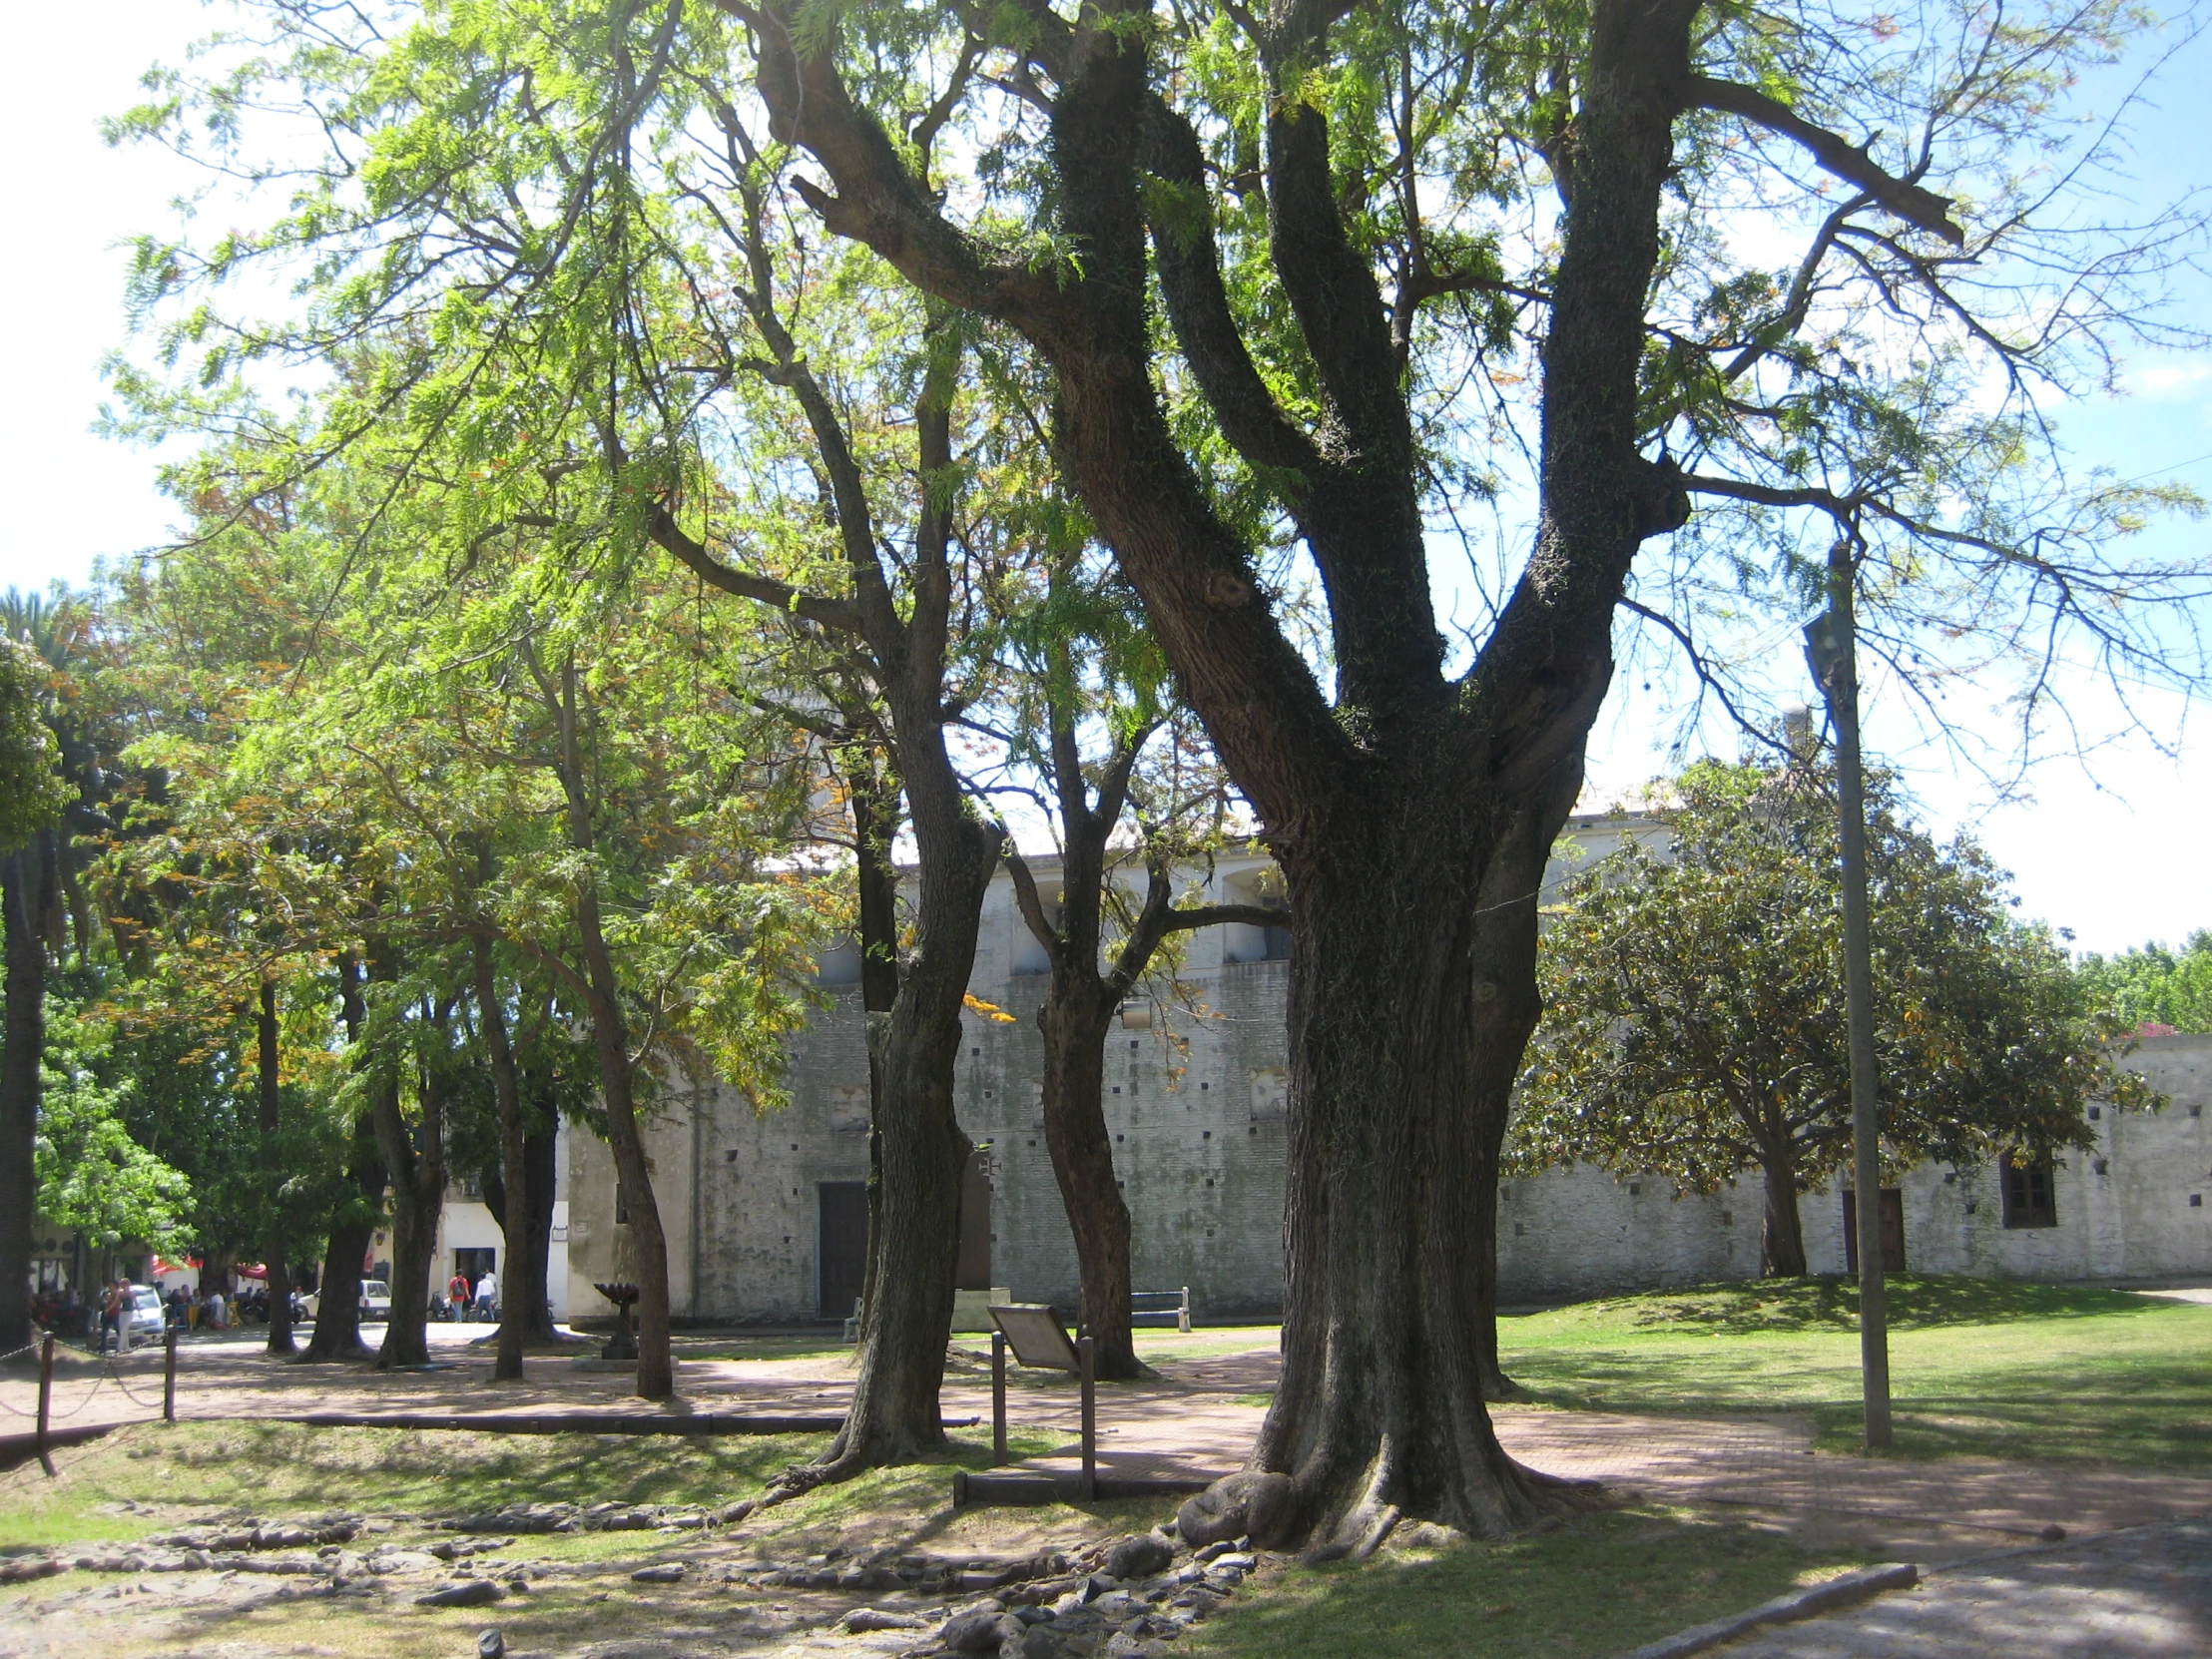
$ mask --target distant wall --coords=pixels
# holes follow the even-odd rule
[[[1258,928],[1217,928],[1188,937],[1179,976],[1197,995],[1193,1009],[1133,1002],[1134,1025],[1113,1027],[1106,1046],[1107,1119],[1133,1222],[1134,1281],[1140,1290],[1189,1288],[1200,1319],[1272,1314],[1281,1305],[1287,1075],[1284,1013],[1288,970]],[[758,1117],[742,1095],[718,1086],[669,1098],[647,1127],[677,1316],[713,1322],[802,1323],[845,1314],[823,1303],[818,1256],[821,1183],[865,1180],[867,1081],[858,986],[830,985],[830,1004],[792,1045],[790,1109]],[[2056,1228],[2005,1230],[1993,1171],[1916,1170],[1906,1184],[1909,1265],[1915,1269],[2057,1279],[2212,1274],[2212,1223],[2187,1197],[2212,1191],[2212,1150],[2200,1112],[2212,1080],[2212,1038],[2149,1039],[2132,1060],[2176,1100],[2162,1115],[2098,1118],[2103,1174],[2078,1157],[2058,1171]],[[1673,1182],[1576,1167],[1504,1184],[1498,1213],[1501,1300],[1523,1304],[1757,1274],[1763,1199],[1755,1176],[1714,1196],[1677,1196]],[[1041,1040],[1033,1017],[1046,987],[1003,874],[987,892],[972,986],[1013,1020],[967,1015],[955,1091],[961,1127],[990,1148],[992,1273],[1019,1298],[1074,1306],[1078,1276],[1071,1236],[1045,1148],[1040,1115]],[[579,1134],[566,1148],[567,1245],[578,1313],[603,1311],[588,1286],[636,1274],[627,1228],[615,1225],[612,1159],[603,1143]],[[1840,1185],[1802,1201],[1814,1271],[1843,1272]],[[1571,827],[1594,858],[1651,830],[1647,820],[1587,818]],[[1221,862],[1214,895],[1242,897],[1266,860],[1248,855]]]

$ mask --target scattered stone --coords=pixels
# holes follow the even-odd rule
[[[1024,1634],[1024,1626],[989,1603],[956,1615],[946,1622],[939,1634],[939,1639],[949,1651],[965,1653],[976,1653],[996,1650],[1009,1637],[1019,1642]]]
[[[503,1659],[507,1650],[503,1632],[496,1628],[488,1628],[479,1633],[476,1644],[478,1659]]]
[[[1156,1532],[1127,1536],[1114,1544],[1105,1557],[1104,1571],[1112,1577],[1125,1579],[1149,1577],[1166,1569],[1173,1560],[1174,1548],[1170,1540]]]
[[[748,1517],[755,1507],[755,1500],[746,1499],[729,1504],[720,1510],[718,1518],[722,1525],[732,1525],[741,1522]]]
[[[1169,1651],[1165,1643],[1123,1631],[1114,1633],[1103,1650],[1108,1659],[1162,1659]]]
[[[578,1513],[576,1505],[562,1501],[511,1505],[498,1510],[446,1519],[443,1524],[452,1530],[475,1533],[494,1532],[521,1534],[546,1534],[576,1530]]]
[[[505,1592],[496,1581],[486,1578],[461,1579],[442,1589],[415,1597],[415,1605],[435,1607],[470,1607],[490,1604],[503,1598]]]
[[[891,1630],[922,1629],[931,1621],[918,1614],[901,1613],[868,1607],[859,1607],[847,1613],[841,1623],[841,1628],[848,1634],[860,1634]]]
[[[393,1573],[427,1571],[434,1570],[441,1564],[439,1558],[426,1551],[380,1548],[367,1557],[364,1564],[370,1573],[380,1575]]]
[[[686,1565],[680,1562],[651,1565],[637,1570],[630,1575],[633,1582],[648,1584],[673,1584],[682,1582],[686,1575]]]
[[[427,1547],[427,1553],[440,1560],[447,1561],[464,1560],[480,1554],[508,1547],[515,1541],[511,1536],[486,1539],[442,1540]]]
[[[68,1564],[55,1558],[41,1556],[0,1560],[0,1585],[31,1581],[59,1574],[69,1570]]]
[[[1238,1547],[1236,1541],[1231,1539],[1220,1539],[1194,1551],[1193,1558],[1194,1562],[1202,1565],[1211,1563],[1222,1555],[1230,1553]]]
[[[2064,1527],[2055,1523],[2050,1523],[2042,1527],[2037,1535],[2041,1541],[2053,1543],[2065,1540],[2069,1534]]]

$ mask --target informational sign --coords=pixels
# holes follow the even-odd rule
[[[1017,1361],[1024,1366],[1080,1372],[1080,1357],[1055,1308],[1049,1305],[989,1306],[987,1312],[1012,1349]]]

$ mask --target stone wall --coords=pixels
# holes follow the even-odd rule
[[[1182,1000],[1135,999],[1106,1043],[1106,1115],[1133,1220],[1134,1281],[1139,1290],[1189,1289],[1201,1320],[1274,1313],[1281,1298],[1287,1078],[1284,1021],[1287,969],[1263,931],[1238,925],[1186,937]],[[857,984],[843,984],[792,1049],[791,1107],[762,1116],[737,1092],[717,1086],[668,1097],[647,1129],[678,1316],[712,1322],[800,1323],[845,1315],[824,1303],[817,1258],[821,1184],[865,1179],[867,1082]],[[2198,1110],[2212,1081],[2212,1038],[2150,1039],[2134,1060],[2177,1102],[2157,1116],[2099,1117],[2100,1150],[2058,1171],[2056,1227],[2004,1229],[1994,1171],[1916,1170],[1905,1185],[1911,1268],[2056,1279],[2212,1274],[2212,1223],[2187,1197],[2212,1190],[2212,1154]],[[1672,1181],[1573,1167],[1506,1184],[1498,1214],[1501,1299],[1510,1306],[1757,1274],[1762,1200],[1755,1177],[1713,1196],[1678,1195]],[[1034,1017],[1046,980],[1003,873],[985,899],[973,992],[1013,1018],[968,1014],[956,1092],[962,1128],[988,1151],[992,1193],[990,1278],[1022,1299],[1074,1304],[1078,1270],[1040,1123],[1041,1044]],[[612,1162],[603,1144],[579,1135],[568,1145],[568,1247],[578,1312],[591,1308],[590,1283],[634,1276],[626,1228],[615,1225]],[[1805,1198],[1807,1242],[1815,1272],[1843,1271],[1840,1186]],[[1569,827],[1593,857],[1653,829],[1648,820],[1586,817]],[[1217,900],[1249,900],[1266,860],[1250,855],[1224,858],[1213,879]],[[1548,872],[1547,883],[1581,865],[1571,859]]]
[[[2155,1113],[2123,1113],[2095,1106],[2095,1149],[2066,1155],[2054,1169],[2055,1226],[2006,1227],[2000,1173],[1992,1164],[1956,1171],[1929,1164],[1910,1171],[1903,1183],[1909,1271],[2040,1280],[2149,1280],[2212,1275],[2212,1122],[2204,1116],[2212,1096],[2212,1036],[2174,1035],[2142,1039],[2121,1063],[2145,1076],[2171,1103]],[[1843,1273],[1846,1259],[1840,1180],[1803,1202],[1809,1265],[1817,1273]]]

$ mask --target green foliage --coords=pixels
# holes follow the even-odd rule
[[[97,1243],[116,1244],[129,1240],[176,1248],[174,1236],[190,1213],[193,1195],[189,1177],[136,1141],[130,1128],[140,1081],[127,1057],[118,1054],[114,1027],[78,1017],[78,1010],[60,997],[49,997],[34,1157],[38,1214],[54,1225],[80,1230]]]
[[[58,819],[75,795],[62,776],[60,746],[47,721],[45,706],[52,676],[48,663],[29,645],[12,638],[0,637],[0,851],[17,846]]]
[[[1511,1139],[1522,1168],[1586,1158],[1611,1169],[1657,1171],[1704,1192],[1755,1166],[1800,1190],[1822,1184],[1849,1156],[1851,1124],[1836,818],[1828,774],[1703,764],[1676,782],[1665,850],[1637,842],[1572,879],[1541,947],[1540,975],[1548,1011],[1534,1043]],[[2154,1097],[2106,1053],[2123,1028],[2092,996],[2047,932],[2011,920],[2000,874],[1970,842],[1939,846],[1907,825],[1879,779],[1870,790],[1869,850],[1878,1062],[1886,1163],[1895,1170],[1932,1157],[1964,1166],[1994,1155],[2044,1156],[2091,1144],[2083,1110],[2092,1096],[2147,1107]]]
[[[2161,1024],[2183,1033],[2212,1033],[2212,930],[2193,931],[2179,951],[2155,942],[2108,957],[2089,952],[2077,964],[2077,972],[2090,991],[2129,1025]]]

